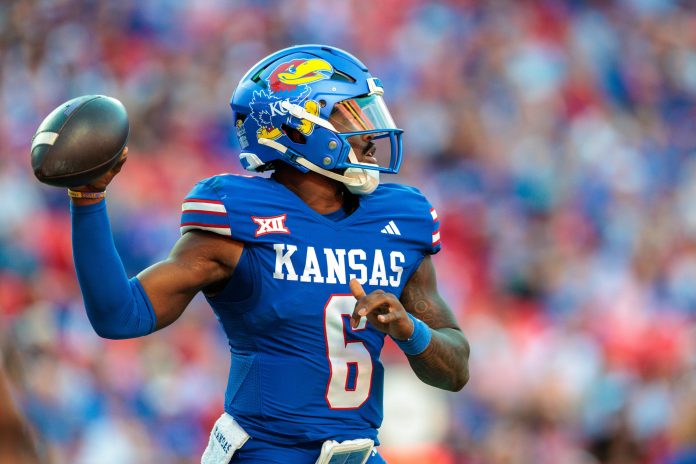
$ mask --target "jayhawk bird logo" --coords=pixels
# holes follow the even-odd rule
[[[333,67],[327,61],[320,59],[296,59],[278,65],[267,78],[268,90],[255,91],[250,105],[251,109],[250,115],[260,127],[256,134],[260,138],[276,139],[284,134],[279,128],[285,123],[289,123],[291,117],[288,113],[280,104],[286,100],[293,104],[303,105],[308,112],[319,115],[319,108],[317,103],[307,98],[311,92],[309,84],[329,78],[333,73]],[[313,124],[304,120],[302,125],[298,129],[306,135],[313,131]]]

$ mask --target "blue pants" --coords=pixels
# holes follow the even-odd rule
[[[289,446],[278,445],[256,439],[250,438],[240,449],[236,451],[229,464],[314,464],[320,453],[322,443],[314,443],[310,445],[305,444],[301,444]],[[375,452],[367,459],[366,464],[386,464],[386,461],[377,453]]]

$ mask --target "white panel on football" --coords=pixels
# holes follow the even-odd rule
[[[36,134],[32,141],[32,150],[38,145],[46,144],[47,145],[53,145],[55,142],[59,134],[54,132],[42,132],[37,134]]]

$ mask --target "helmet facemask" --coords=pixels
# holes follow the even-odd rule
[[[316,126],[314,130],[328,130],[333,136],[333,140],[328,141],[326,153],[322,160],[322,164],[336,166],[329,171],[302,154],[292,151],[296,157],[293,161],[310,170],[344,183],[350,192],[357,194],[369,194],[378,187],[380,172],[395,173],[400,169],[402,148],[401,135],[403,131],[397,128],[380,93],[343,100],[335,104],[328,121],[309,112],[299,105],[284,102],[280,105],[297,121],[294,125],[311,123]],[[259,138],[259,143],[282,150],[278,143]]]

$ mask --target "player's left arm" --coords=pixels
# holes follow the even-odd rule
[[[468,381],[469,377],[469,371],[468,362],[470,351],[469,343],[460,328],[450,308],[438,292],[435,271],[431,258],[427,256],[407,283],[401,296],[400,301],[408,312],[420,320],[426,323],[432,333],[432,338],[425,351],[417,355],[407,357],[412,368],[419,378],[426,383],[441,388],[456,391],[461,390]]]
[[[350,284],[353,295],[357,298],[352,324],[356,326],[361,316],[366,316],[369,322],[379,330],[389,335],[404,349],[412,369],[423,382],[436,387],[453,391],[460,391],[469,380],[468,362],[470,350],[468,341],[459,327],[452,312],[437,290],[436,275],[432,260],[427,256],[406,284],[400,299],[393,294],[378,290],[366,295],[358,281],[353,279]]]

